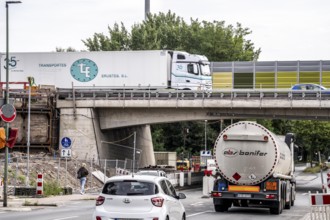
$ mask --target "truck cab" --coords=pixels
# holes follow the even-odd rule
[[[177,51],[172,51],[174,52],[170,52],[172,57],[171,68],[171,82],[172,88],[175,88],[187,90],[198,90],[207,91],[211,90],[212,83],[211,80],[210,63],[206,57],[202,55],[189,54],[189,53]]]
[[[190,161],[187,159],[183,160],[177,160],[176,164],[177,170],[189,170],[190,166]]]

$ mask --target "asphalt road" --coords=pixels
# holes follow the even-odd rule
[[[283,213],[280,215],[274,215],[269,213],[269,209],[265,208],[253,207],[244,208],[240,207],[231,207],[228,212],[221,213],[214,211],[212,199],[207,199],[201,198],[201,191],[190,191],[185,193],[189,199],[183,202],[186,209],[187,215],[187,219],[192,220],[198,220],[202,219],[213,220],[219,220],[223,219],[226,220],[230,219],[241,220],[254,220],[258,219],[262,220],[267,219],[296,220],[303,219],[305,215],[309,212],[309,206],[308,193],[298,192],[295,204],[290,210],[283,210]]]
[[[273,215],[269,213],[269,209],[261,208],[248,208],[234,207],[230,208],[228,212],[222,213],[218,213],[214,211],[212,199],[210,198],[202,198],[202,191],[200,187],[199,189],[192,189],[181,191],[186,194],[187,199],[181,200],[186,209],[187,219],[192,220],[199,219],[215,220],[228,219],[228,218],[237,220],[262,219],[271,218],[269,219],[294,220],[302,219],[309,211],[308,193],[302,192],[298,192],[295,204],[290,210],[284,210],[281,215]],[[12,212],[8,211],[4,212],[0,212],[0,219],[11,220],[27,220],[25,219],[37,220],[91,220],[95,204],[95,201],[91,200],[82,200],[80,201],[73,201],[65,203],[63,206],[57,207],[42,207],[36,208],[29,212]]]
[[[212,198],[202,198],[202,188],[200,188],[180,191],[186,194],[187,198],[182,200],[182,202],[186,210],[187,220],[201,220],[199,219],[216,220],[226,219],[241,220],[275,219],[288,220],[308,220],[310,208],[308,191],[320,191],[322,185],[321,182],[320,174],[305,174],[301,171],[305,168],[302,166],[296,168],[297,192],[295,204],[290,210],[283,210],[282,215],[273,215],[269,213],[269,209],[254,207],[245,208],[239,207],[231,207],[228,212],[220,213],[214,211]],[[32,211],[24,212],[4,211],[0,210],[0,219],[9,220],[58,220],[91,220],[95,204],[95,200],[82,200],[78,201],[68,201],[57,207],[35,207]],[[326,182],[326,175],[324,172],[323,177],[325,184]]]

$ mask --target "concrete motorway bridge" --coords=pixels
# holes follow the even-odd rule
[[[139,155],[136,155],[136,165],[141,167],[155,163],[150,129],[149,124],[181,121],[208,120],[216,120],[234,118],[252,118],[329,120],[330,116],[330,95],[316,91],[266,90],[221,90],[209,92],[173,90],[128,90],[102,89],[94,87],[82,89],[57,89],[56,107],[60,110],[60,138],[69,137],[75,141],[72,147],[72,155],[82,159],[133,159],[133,146],[135,146]],[[136,131],[136,141],[132,135]]]

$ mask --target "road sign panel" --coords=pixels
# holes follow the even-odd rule
[[[72,143],[71,139],[67,137],[63,137],[65,138],[62,138],[61,143],[64,148],[70,148],[71,147],[71,143]]]
[[[16,117],[16,111],[15,107],[11,104],[6,104],[2,106],[0,110],[0,116],[2,120],[9,123],[13,121]]]
[[[66,158],[71,157],[72,154],[71,149],[62,149],[61,152],[61,157],[68,157]]]

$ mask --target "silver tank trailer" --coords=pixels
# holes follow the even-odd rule
[[[272,175],[290,175],[291,169],[291,154],[289,146],[284,142],[280,140],[277,136],[261,125],[254,122],[245,121],[233,124],[229,126],[220,134],[215,143],[214,152],[217,167],[222,176],[222,177],[235,184],[242,185],[254,185],[264,181]]]

